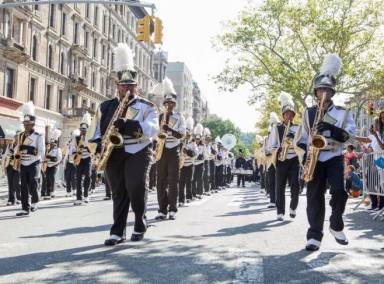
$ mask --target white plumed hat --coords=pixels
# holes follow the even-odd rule
[[[87,112],[83,115],[80,125],[80,129],[83,129],[87,130],[91,123],[91,115]]]
[[[54,143],[57,142],[57,141],[61,135],[62,133],[62,131],[56,128],[54,128],[51,135],[50,142]]]
[[[321,66],[319,74],[315,77],[314,82],[314,89],[323,88],[329,88],[333,90],[335,93],[336,82],[336,78],[339,74],[341,70],[342,65],[342,61],[340,57],[336,54],[327,54],[324,59],[322,66]]]
[[[285,92],[281,92],[279,98],[280,103],[282,111],[283,114],[288,111],[291,111],[295,113],[295,109],[294,111],[295,105],[293,99],[291,95]]]
[[[130,48],[127,43],[119,43],[114,50],[114,71],[117,71],[118,84],[136,84],[136,77],[137,73],[134,66],[134,54]]]
[[[203,135],[207,138],[211,138],[211,132],[209,128],[204,128]]]
[[[195,137],[196,138],[200,138],[202,137],[204,128],[203,128],[202,124],[198,123],[195,127],[193,133]]]
[[[192,117],[188,117],[186,120],[186,129],[190,131],[192,131],[194,126],[194,121]]]
[[[36,119],[35,114],[35,107],[32,101],[29,101],[22,106],[21,110],[23,117],[23,122],[31,122],[31,123],[35,122]]]
[[[271,112],[270,115],[269,123],[270,125],[275,124],[281,123],[280,122],[278,115],[274,112]]]

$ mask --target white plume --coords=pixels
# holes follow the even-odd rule
[[[62,132],[61,130],[55,128],[55,130],[54,128],[51,135],[51,139],[55,140],[59,140],[57,139],[61,136]]]
[[[176,94],[176,92],[173,85],[172,81],[167,77],[165,77],[162,83],[163,87],[162,92],[163,90],[163,95],[172,94]]]
[[[192,130],[194,126],[194,121],[192,117],[188,117],[186,120],[186,127],[188,130]]]
[[[272,124],[276,124],[280,123],[279,117],[278,116],[275,112],[271,112],[270,117],[269,123]]]
[[[221,139],[220,136],[217,136],[215,139],[215,143],[221,143]]]
[[[128,45],[129,44],[123,43],[118,43],[117,47],[114,50],[115,55],[114,58],[114,67],[115,71],[123,71],[127,70],[134,71],[134,54]]]
[[[91,116],[89,112],[87,112],[83,115],[82,119],[81,124],[84,123],[88,125],[89,127],[91,123]]]
[[[336,54],[327,54],[324,59],[323,63],[320,69],[320,74],[326,75],[330,75],[334,77],[335,77],[340,73],[342,65],[342,61],[340,57]]]
[[[294,107],[294,104],[293,99],[291,95],[287,93],[282,91],[280,94],[279,99],[281,106],[282,107],[289,105],[290,106]]]
[[[209,128],[204,128],[203,135],[206,137],[210,137],[211,136],[211,132]]]
[[[35,107],[32,101],[30,101],[26,103],[22,106],[21,111],[23,115],[28,115],[35,116]]]
[[[161,98],[164,94],[163,93],[163,87],[162,83],[158,83],[150,90],[149,94],[154,94],[152,95],[161,96]]]
[[[194,135],[198,135],[202,136],[203,135],[203,131],[204,129],[202,125],[203,124],[198,123],[195,127],[194,130]]]
[[[78,129],[76,129],[72,131],[72,138],[73,138],[80,135],[80,130]]]

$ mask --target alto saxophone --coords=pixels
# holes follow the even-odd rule
[[[158,161],[161,159],[164,149],[166,141],[167,135],[168,134],[163,131],[163,126],[168,124],[169,122],[169,114],[168,116],[165,112],[164,114],[160,125],[160,132],[158,135],[158,141],[156,151],[156,161]]]
[[[312,131],[310,136],[311,138],[311,143],[307,154],[307,158],[304,165],[303,170],[303,175],[304,181],[308,183],[313,180],[315,168],[319,157],[320,151],[326,148],[328,144],[326,138],[318,133],[317,126],[322,120],[325,114],[324,105],[326,96],[324,93],[321,100],[320,105],[316,112],[314,123],[312,127]]]
[[[285,129],[282,141],[283,141],[282,145],[282,149],[279,155],[278,159],[281,161],[285,161],[287,157],[288,151],[292,144],[292,139],[288,137],[289,132],[291,124],[290,120],[288,123],[288,124]]]
[[[23,133],[24,134],[19,134],[17,137],[17,151],[14,156],[13,167],[14,170],[19,171],[20,171],[21,161],[21,152],[20,148],[23,142],[25,134]]]
[[[96,170],[101,171],[105,170],[107,162],[114,148],[122,147],[124,140],[122,136],[114,125],[114,122],[120,118],[122,118],[125,110],[131,101],[129,94],[126,94],[119,104],[106,130],[101,142],[101,148],[100,159],[96,162]]]

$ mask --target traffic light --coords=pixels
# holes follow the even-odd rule
[[[373,115],[374,107],[374,106],[372,102],[368,103],[368,115],[372,116]]]
[[[154,43],[157,44],[162,44],[163,32],[162,34],[163,28],[163,27],[161,19],[157,17],[154,17]]]
[[[137,35],[137,40],[140,41],[145,42],[149,42],[150,38],[150,29],[151,17],[148,15],[143,18],[138,20]]]

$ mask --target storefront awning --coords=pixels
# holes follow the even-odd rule
[[[18,119],[14,119],[6,117],[0,117],[0,139],[13,139],[15,135],[17,130],[22,130],[21,123]]]

